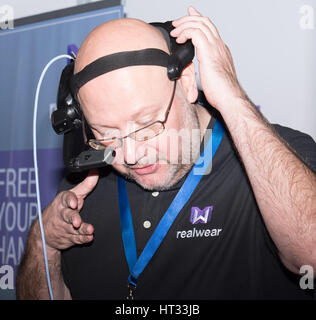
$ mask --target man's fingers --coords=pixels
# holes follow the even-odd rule
[[[199,21],[188,21],[181,24],[170,32],[171,36],[178,37],[184,30],[189,29],[198,29],[202,31],[205,35],[206,36],[208,41],[210,42],[214,42],[214,36],[212,32],[207,25],[204,24]]]
[[[90,224],[86,223],[82,223],[79,228],[74,228],[73,225],[69,224],[64,224],[64,226],[63,227],[65,232],[70,235],[79,235],[86,236],[93,235],[94,229],[94,227]]]
[[[192,6],[189,6],[188,9],[188,14],[191,16],[202,16],[202,14],[196,9]]]
[[[93,235],[71,235],[71,241],[75,244],[82,244],[90,242],[93,240]]]
[[[220,37],[219,33],[216,27],[208,17],[203,16],[199,13],[197,14],[190,14],[189,16],[185,16],[175,20],[172,23],[174,27],[178,27],[182,24],[188,22],[198,22],[205,25],[209,28],[212,33],[213,36],[217,38],[221,38]],[[194,8],[195,12],[197,12]]]
[[[45,221],[46,244],[50,247],[59,250],[64,250],[76,244],[82,244],[90,242],[93,240],[94,227],[90,224],[83,222],[79,213],[83,205],[85,196],[94,188],[98,180],[98,173],[94,171],[89,174],[89,175],[81,184],[69,191],[65,191],[58,194],[53,201],[45,210],[45,214],[43,214]]]
[[[178,25],[183,22],[187,20],[188,19],[196,17],[202,17],[202,16],[194,7],[190,6],[187,11],[188,11],[188,15],[174,20],[172,23],[174,26]]]
[[[61,201],[63,206],[66,208],[76,209],[78,205],[78,200],[76,196],[73,192],[66,191],[62,193],[61,197],[62,197]]]
[[[97,170],[91,170],[88,175],[82,182],[72,189],[70,190],[75,193],[77,197],[84,198],[93,190],[97,183],[99,178],[99,175]]]
[[[82,221],[81,217],[77,211],[69,209],[66,209],[62,211],[62,217],[64,221],[65,222],[72,225],[75,228],[80,228]]]
[[[65,223],[66,221],[65,230],[66,231],[72,234],[90,235],[94,233],[94,229],[92,225],[88,223],[82,222],[82,219],[78,211],[73,210],[69,209],[66,209],[62,211],[62,218]]]
[[[81,235],[92,235],[94,231],[94,227],[90,224],[86,223],[82,223],[79,229],[78,230]]]
[[[207,36],[205,34],[201,29],[193,28],[189,28],[184,30],[178,35],[178,36],[176,40],[177,43],[184,43],[189,39],[191,39],[193,44],[197,50],[197,58],[199,58],[199,52],[200,50],[204,51],[208,49],[208,47],[205,47],[209,45]]]

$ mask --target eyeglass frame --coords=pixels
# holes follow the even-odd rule
[[[85,132],[84,125],[83,126],[85,142],[87,144],[92,148],[96,150],[99,150],[93,147],[92,147],[90,143],[93,142],[97,142],[101,144],[101,146],[103,141],[109,141],[114,140],[112,141],[118,140],[121,142],[120,146],[113,149],[115,149],[120,148],[123,144],[123,140],[129,137],[133,139],[135,141],[141,142],[142,141],[147,141],[161,134],[165,129],[165,125],[168,119],[168,118],[174,98],[176,89],[176,81],[178,80],[174,80],[174,85],[171,98],[168,105],[167,109],[165,113],[164,120],[162,121],[158,120],[151,123],[130,133],[123,137],[119,137],[98,140],[99,139],[90,139],[88,140]],[[153,125],[157,123],[160,123],[162,126],[162,131],[151,137],[145,140],[137,140],[131,137],[133,135],[136,133]],[[105,149],[108,148],[103,145],[104,149]],[[92,129],[89,126],[90,130]],[[111,148],[111,146],[108,147]]]

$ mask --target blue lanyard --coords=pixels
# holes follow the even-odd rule
[[[206,146],[199,159],[191,170],[189,174],[178,193],[157,226],[137,260],[136,244],[131,212],[128,199],[125,180],[122,178],[118,177],[118,190],[119,202],[120,220],[123,244],[126,258],[129,268],[130,274],[128,278],[129,286],[129,298],[133,300],[133,293],[136,287],[138,278],[149,262],[162,242],[170,227],[189,199],[209,166],[223,137],[224,130],[219,121],[216,121],[212,133],[212,139],[209,139]],[[204,153],[206,156],[204,159]]]

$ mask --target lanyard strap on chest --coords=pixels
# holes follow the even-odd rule
[[[137,280],[139,276],[145,268],[157,250],[177,216],[181,211],[191,196],[210,164],[223,137],[224,131],[219,121],[216,121],[212,133],[211,139],[209,139],[200,157],[184,182],[181,188],[157,226],[137,260],[136,243],[131,212],[126,187],[126,181],[122,178],[118,177],[118,192],[119,202],[120,220],[123,244],[126,258],[129,268],[130,274],[128,279],[130,291],[130,298],[133,298],[132,294],[137,284]],[[201,168],[201,162],[203,165]]]

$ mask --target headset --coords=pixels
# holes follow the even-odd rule
[[[128,66],[143,65],[155,65],[162,66],[167,68],[167,75],[170,80],[175,80],[179,78],[184,68],[191,63],[194,57],[194,47],[190,39],[183,44],[178,44],[175,38],[171,37],[170,33],[173,28],[171,20],[166,22],[155,22],[150,24],[160,30],[166,40],[170,53],[170,55],[160,49],[150,48],[134,51],[128,51],[120,52],[108,55],[95,60],[78,73],[74,74],[74,68],[75,58],[63,69],[59,83],[57,99],[57,109],[52,113],[51,118],[52,126],[56,133],[64,135],[63,148],[63,159],[66,167],[70,172],[82,171],[93,168],[103,167],[112,163],[115,156],[115,151],[109,148],[102,150],[94,150],[85,143],[85,139],[94,137],[85,119],[77,99],[77,94],[81,86],[93,79],[107,72]]]

